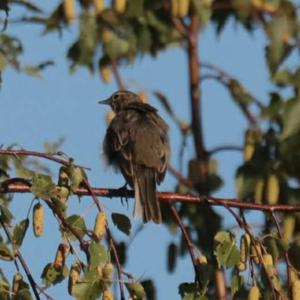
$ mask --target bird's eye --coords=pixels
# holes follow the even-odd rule
[[[119,94],[115,94],[113,97],[114,100],[118,100],[120,96]]]

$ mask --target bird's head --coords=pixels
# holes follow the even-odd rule
[[[132,92],[124,90],[122,90],[114,93],[107,99],[100,101],[97,103],[109,105],[112,109],[116,113],[121,110],[125,107],[130,103],[135,102],[142,102],[142,101],[138,95]]]

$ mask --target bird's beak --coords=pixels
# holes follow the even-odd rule
[[[110,105],[111,103],[111,98],[110,98],[103,100],[97,102],[100,104]]]

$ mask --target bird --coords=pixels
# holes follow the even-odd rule
[[[161,183],[164,180],[170,156],[170,149],[168,133],[168,126],[164,120],[160,117],[156,108],[142,101],[138,94],[125,90],[121,90],[113,93],[108,99],[100,101],[97,103],[109,105],[115,114],[107,129],[103,143],[103,152],[109,165],[113,166],[120,170],[127,183],[134,189],[135,201],[133,214],[134,218],[142,218],[144,223],[151,221],[158,223],[162,223],[162,216],[159,201],[156,194],[156,185]]]

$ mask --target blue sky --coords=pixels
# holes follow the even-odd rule
[[[65,30],[62,39],[56,34],[41,36],[41,28],[29,25],[10,24],[6,32],[21,37],[25,48],[23,62],[33,64],[43,60],[53,59],[56,65],[43,71],[43,80],[37,80],[26,75],[9,70],[4,71],[2,88],[0,92],[1,109],[0,114],[0,128],[1,144],[8,145],[16,143],[25,149],[43,151],[43,142],[54,141],[61,137],[66,138],[61,150],[75,159],[77,163],[92,168],[88,173],[91,185],[101,187],[120,187],[124,182],[121,176],[106,167],[101,157],[101,144],[106,129],[105,116],[106,108],[98,105],[97,101],[106,97],[116,90],[116,84],[105,85],[97,75],[92,76],[84,69],[80,69],[71,76],[66,58],[66,50],[76,38],[76,24]],[[211,25],[201,33],[199,48],[201,61],[216,64],[240,80],[259,99],[266,101],[269,87],[267,71],[265,67],[263,48],[266,42],[261,31],[250,35],[230,21],[221,36],[217,37]],[[193,281],[193,270],[189,257],[180,259],[175,274],[166,274],[166,245],[175,238],[170,236],[166,227],[147,224],[144,230],[136,236],[127,238],[123,234],[116,232],[116,237],[121,240],[130,241],[129,258],[125,270],[142,279],[153,278],[158,290],[158,299],[179,299],[176,286],[183,281]],[[174,48],[162,53],[154,60],[148,56],[137,60],[133,65],[121,68],[121,76],[128,83],[132,80],[148,90],[159,90],[166,94],[171,101],[177,115],[186,120],[190,119],[189,107],[186,56],[182,49]],[[212,81],[205,81],[202,87],[203,107],[203,119],[207,149],[224,144],[241,145],[247,123],[223,87]],[[39,239],[34,238],[30,229],[27,235],[22,250],[35,278],[39,278],[43,265],[53,260],[56,248],[60,240],[56,221],[49,212],[46,216],[45,235]],[[226,184],[216,195],[224,197],[235,197],[234,180],[235,167],[242,161],[242,155],[236,152],[225,152],[217,155],[220,172]],[[95,210],[89,198],[85,198],[79,203],[75,196],[71,198],[69,212],[83,214],[89,226],[93,226]],[[170,125],[170,136],[172,148],[172,165],[177,166],[178,149],[180,137],[175,126],[154,97],[150,95],[150,103],[160,109],[161,113]],[[16,195],[12,208],[17,220],[25,219],[32,197]],[[108,212],[123,212],[131,216],[132,206],[122,207],[117,199],[102,199]],[[158,189],[162,191],[173,191],[175,182],[171,175],[167,175],[165,182]],[[67,295],[61,297],[62,289],[54,287],[48,291],[55,299],[72,299]],[[193,158],[194,152],[191,140],[184,156],[187,160]],[[226,215],[222,209],[217,209],[226,219],[225,226],[235,225],[231,217]],[[12,264],[3,263],[4,268],[10,275],[15,271]],[[130,89],[137,91],[136,86],[129,84]],[[54,174],[58,169],[56,165],[52,164]],[[134,221],[134,228],[138,227],[141,223]],[[47,5],[52,1],[46,1]]]

